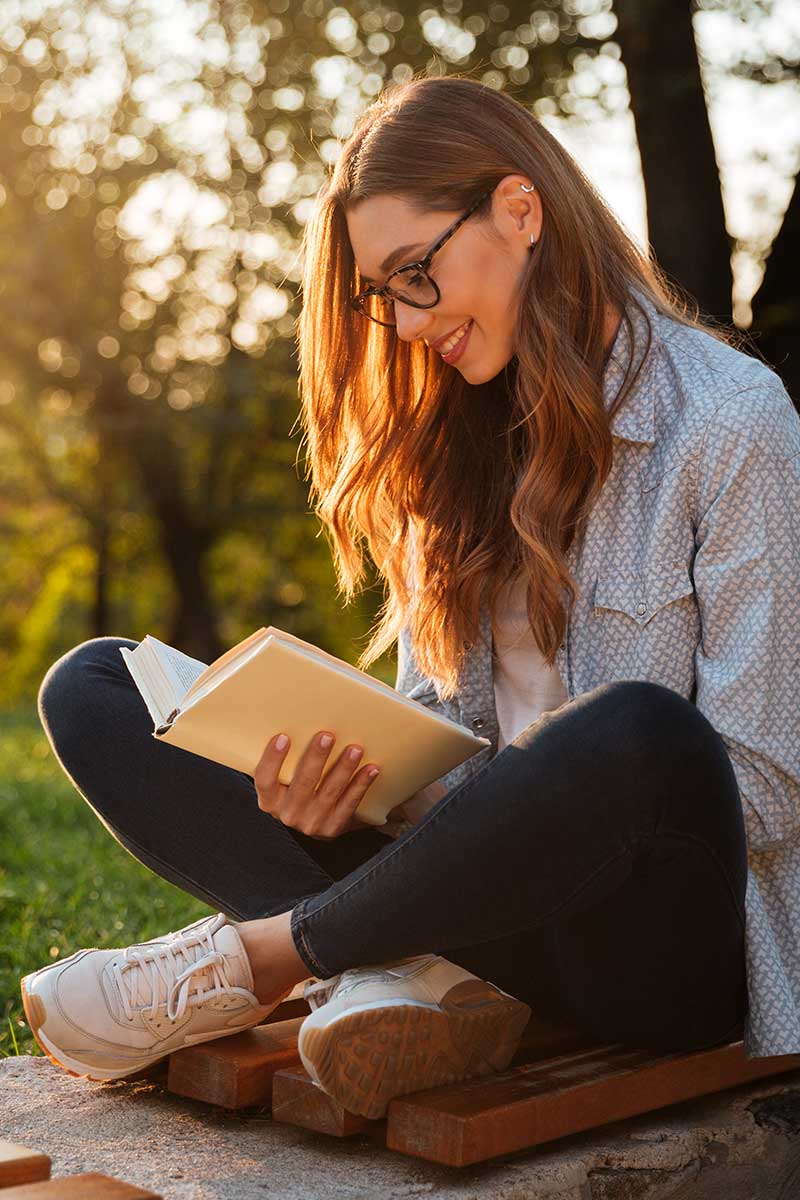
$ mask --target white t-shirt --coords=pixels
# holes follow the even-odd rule
[[[519,575],[504,586],[499,597],[493,631],[493,637],[496,656],[493,671],[494,694],[499,726],[498,752],[523,730],[545,712],[557,708],[568,700],[568,694],[556,666],[548,667],[536,643],[528,621],[525,603],[526,578]],[[395,837],[417,822],[446,792],[444,785],[438,779],[410,797],[402,807],[407,820],[391,821],[379,829],[387,835]]]
[[[556,665],[548,667],[536,643],[528,621],[526,606],[526,577],[521,574],[506,583],[499,599],[493,630],[496,658],[493,670],[494,694],[499,726],[498,752],[544,712],[558,708],[569,699],[568,694]]]

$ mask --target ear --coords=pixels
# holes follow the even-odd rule
[[[530,234],[538,242],[542,231],[543,213],[538,190],[533,180],[523,173],[514,173],[504,177],[496,187],[493,196],[493,218],[497,227],[505,237],[527,249],[530,245]],[[533,191],[524,191],[522,185],[528,188],[533,184]]]

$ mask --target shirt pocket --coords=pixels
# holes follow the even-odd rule
[[[694,594],[694,586],[688,565],[675,560],[649,563],[639,570],[621,567],[611,568],[597,575],[594,596],[595,611],[606,609],[623,614],[641,628],[646,626],[661,612],[677,602]]]

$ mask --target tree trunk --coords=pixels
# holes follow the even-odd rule
[[[181,528],[173,523],[161,526],[161,544],[171,571],[176,593],[176,602],[169,635],[170,643],[195,658],[209,664],[222,653],[217,631],[217,624],[205,573],[205,558],[212,539],[203,531],[185,526]]]
[[[169,568],[175,590],[175,604],[169,637],[170,643],[190,655],[208,663],[221,653],[215,612],[205,572],[205,558],[214,538],[212,531],[203,525],[191,511],[182,492],[178,463],[171,443],[157,432],[141,429],[127,439],[159,529],[159,540]]]
[[[730,322],[732,311],[731,245],[726,230],[717,167],[698,62],[689,4],[665,0],[616,0],[617,36],[627,74],[647,200],[649,240],[658,263],[677,284],[697,301],[702,312]]]
[[[213,602],[205,572],[205,558],[216,535],[212,527],[193,512],[183,485],[181,460],[167,430],[154,414],[132,409],[111,390],[100,394],[97,420],[107,445],[131,463],[141,482],[152,514],[158,526],[158,537],[174,586],[175,604],[170,623],[169,642],[184,652],[205,662],[211,662],[221,651]]]
[[[796,405],[800,409],[800,355],[797,350],[800,336],[800,296],[797,285],[797,265],[800,260],[800,187],[796,184],[781,227],[774,241],[767,261],[764,279],[752,302],[753,312],[752,332],[760,353],[781,376]]]

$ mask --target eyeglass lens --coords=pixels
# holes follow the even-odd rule
[[[427,275],[415,268],[410,267],[396,273],[393,277],[388,289],[393,296],[417,306],[425,307],[434,304],[437,299],[436,291]],[[361,311],[367,316],[386,324],[395,324],[394,304],[380,295],[370,295],[360,302]]]

